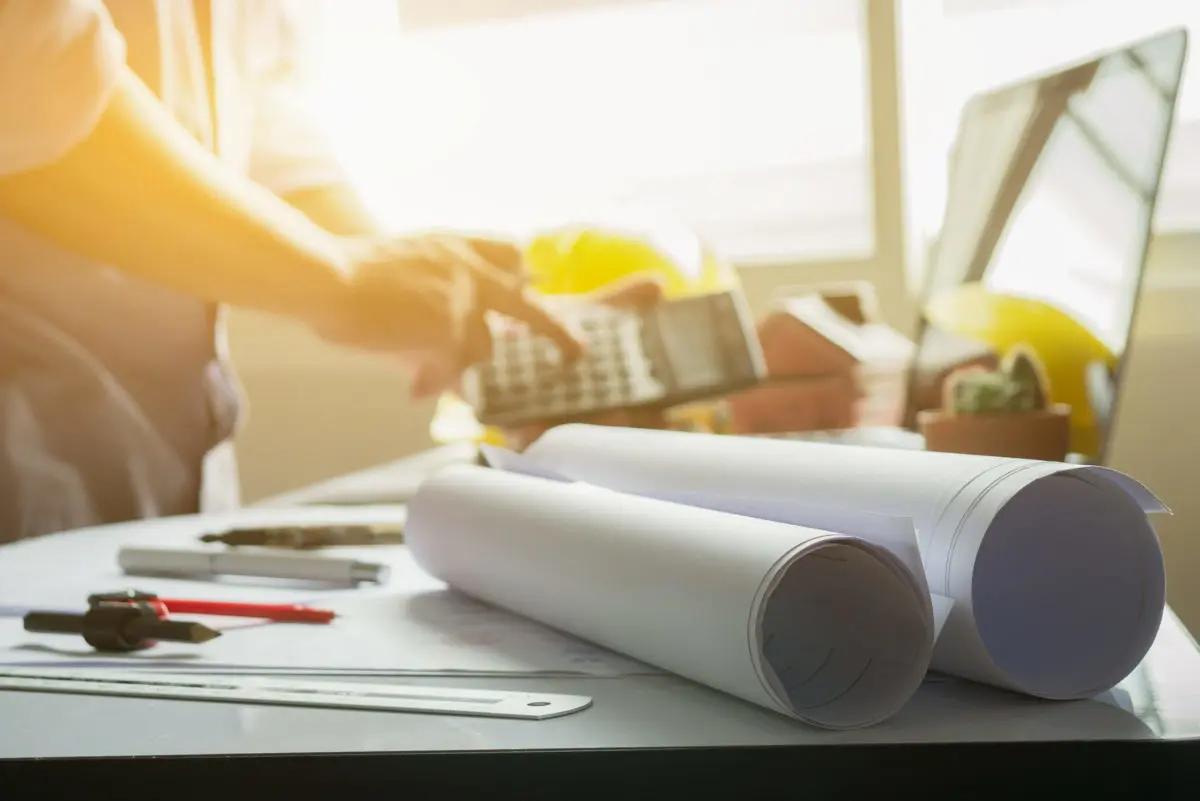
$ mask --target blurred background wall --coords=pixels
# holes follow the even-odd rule
[[[810,0],[514,0],[456,4],[454,15],[432,0],[366,0],[341,6],[324,31],[325,59],[343,71],[328,73],[312,100],[340,154],[386,222],[398,228],[440,224],[523,232],[547,220],[546,210],[583,219],[624,211],[674,212],[736,263],[756,313],[782,285],[860,278],[874,282],[887,320],[902,330],[912,330],[913,297],[944,203],[946,155],[961,105],[971,93],[1167,27],[1184,25],[1200,36],[1200,5],[1189,0],[1047,0],[1035,4],[1022,0]],[[1200,627],[1200,508],[1196,461],[1200,456],[1200,140],[1200,68],[1192,57],[1186,75],[1120,408],[1111,463],[1147,482],[1176,512],[1157,523],[1166,553],[1170,601],[1194,632]],[[334,348],[295,324],[235,309],[230,316],[231,349],[252,408],[237,441],[247,501],[427,448],[432,402],[412,403],[403,374],[385,359]],[[622,69],[598,70],[617,35],[622,41]],[[375,45],[392,54],[386,62],[369,55]],[[374,109],[379,125],[356,123]],[[343,90],[354,70],[359,93]],[[403,47],[386,37],[398,25]]]

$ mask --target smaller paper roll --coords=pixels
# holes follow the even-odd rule
[[[619,493],[583,484],[570,484],[483,468],[451,467],[426,482],[410,504],[405,535],[418,564],[460,591],[811,724],[839,730],[873,724],[895,713],[920,685],[932,652],[933,624],[925,585],[890,551],[849,536]]]

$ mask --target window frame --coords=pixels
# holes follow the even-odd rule
[[[914,324],[914,306],[910,289],[911,270],[906,269],[912,260],[906,246],[900,82],[899,42],[896,0],[856,0],[863,5],[868,110],[867,115],[871,183],[873,244],[871,256],[856,258],[802,259],[783,258],[749,263],[734,261],[749,302],[756,315],[765,312],[780,286],[865,279],[876,287],[884,320],[902,331],[910,332]]]

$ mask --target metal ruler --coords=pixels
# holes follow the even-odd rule
[[[154,698],[221,702],[495,717],[539,720],[571,714],[591,706],[592,699],[588,696],[337,681],[317,681],[257,676],[186,675],[98,669],[22,669],[0,668],[0,690]]]

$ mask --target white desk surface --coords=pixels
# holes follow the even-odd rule
[[[930,679],[898,715],[879,726],[848,732],[821,731],[685,680],[668,676],[608,678],[433,678],[356,680],[571,693],[593,696],[593,706],[579,713],[541,722],[419,714],[325,710],[232,704],[10,692],[0,693],[0,758],[162,755],[636,748],[791,745],[1200,739],[1200,653],[1172,613],[1147,659],[1114,693],[1098,699],[1068,702],[1040,701],[954,679]]]
[[[1157,639],[1143,663],[1116,690],[1089,701],[1046,702],[951,678],[931,677],[898,715],[880,726],[849,732],[830,732],[814,729],[748,703],[674,676],[458,678],[359,678],[354,680],[585,694],[594,697],[594,706],[580,713],[540,722],[421,714],[308,709],[234,704],[11,692],[0,692],[0,759],[97,756],[466,751],[542,749],[668,748],[672,747],[1081,741],[1200,741],[1200,649],[1169,609]]]

